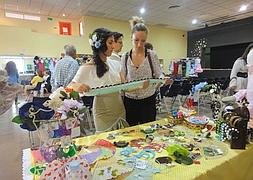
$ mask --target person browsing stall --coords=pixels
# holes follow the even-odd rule
[[[132,32],[131,37],[133,48],[128,52],[123,55],[121,60],[122,64],[122,70],[121,75],[122,81],[126,81],[139,80],[145,78],[157,78],[162,77],[162,72],[160,66],[159,60],[157,55],[154,51],[146,49],[144,46],[148,36],[148,29],[144,23],[143,19],[138,17],[133,17],[130,21]],[[157,87],[156,85],[149,85],[149,81],[145,81],[142,87],[133,91],[125,92],[124,102],[126,111],[126,120],[131,126],[148,122],[154,121],[156,118],[156,94],[155,94]],[[167,79],[166,84],[171,83],[171,81]]]
[[[24,92],[27,97],[26,98],[26,102],[28,99],[28,95],[29,97],[30,90],[32,90],[36,87],[38,83],[42,83],[44,81],[43,78],[43,72],[39,70],[37,71],[37,75],[32,78],[31,83],[30,85],[25,85]]]
[[[17,68],[15,62],[11,61],[10,61],[6,63],[5,70],[6,70],[8,77],[8,81],[7,79],[8,84],[13,85],[17,85],[19,82],[19,76]],[[16,96],[15,100],[15,104],[18,104],[18,96]]]
[[[65,52],[65,56],[56,64],[54,76],[54,85],[56,88],[61,87],[65,87],[71,82],[79,68],[79,65],[77,61],[75,60],[76,56],[76,48],[72,45],[65,45],[64,48]]]
[[[248,76],[247,63],[247,56],[250,51],[253,47],[253,43],[252,43],[248,45],[248,46],[245,50],[241,57],[240,57],[234,62],[233,67],[231,71],[230,77],[230,81],[229,88],[232,95],[235,91],[236,92],[241,89],[246,89],[247,87]]]
[[[117,84],[121,82],[120,75],[120,63],[106,58],[112,55],[111,54],[113,50],[113,34],[110,30],[103,28],[97,28],[91,35],[89,40],[93,53],[93,59],[87,63],[81,66],[78,71],[71,84],[72,88],[76,91],[81,93],[88,92],[90,88],[100,87],[107,85]],[[123,102],[120,93],[113,93],[111,94],[101,95],[95,96],[93,104],[93,114],[96,131],[96,133],[99,133],[116,129],[128,126],[125,120],[125,111]]]

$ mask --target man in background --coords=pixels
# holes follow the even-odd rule
[[[56,88],[61,87],[66,87],[72,80],[77,72],[79,68],[79,65],[77,61],[75,60],[76,56],[76,50],[74,46],[72,45],[65,45],[64,48],[65,52],[65,56],[58,62],[57,62],[54,75],[54,85]]]

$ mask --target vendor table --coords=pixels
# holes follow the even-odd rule
[[[161,171],[161,173],[153,175],[153,179],[165,180],[190,180],[188,179],[204,180],[253,180],[253,146],[249,145],[246,150],[236,150],[230,149],[229,145],[230,144],[216,141],[228,149],[225,155],[218,158],[208,159],[203,156],[200,160],[200,164],[184,165],[180,165],[176,163],[176,166],[172,167],[168,167],[168,171]],[[102,139],[106,139],[109,133],[114,133],[135,130],[136,133],[128,136],[122,136],[118,137],[110,142],[122,140],[129,141],[138,137],[145,137],[145,134],[138,131],[138,130],[147,128],[150,124],[154,124],[158,123],[162,125],[163,124],[168,124],[168,119],[163,119],[154,122],[140,125],[123,129],[110,132],[93,135],[76,139],[75,141],[77,145],[90,145],[97,140]],[[31,149],[23,149],[23,179],[27,180],[34,179],[39,179],[39,178],[30,173],[29,169],[34,165],[33,159],[31,155]],[[156,157],[169,155],[164,149],[161,153],[156,153]],[[124,175],[117,178],[120,179],[124,179]]]

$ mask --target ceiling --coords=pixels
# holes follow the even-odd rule
[[[62,17],[65,13],[65,18],[78,19],[83,16],[96,16],[113,19],[124,20],[129,20],[131,16],[136,15],[143,17],[147,24],[158,25],[165,27],[185,30],[190,31],[188,30],[198,29],[205,26],[210,26],[221,23],[242,19],[248,17],[253,16],[253,0],[176,0],[0,0],[0,9],[4,9],[5,11],[18,12],[57,17]],[[244,13],[239,13],[239,9],[242,4],[248,5],[248,9]],[[143,6],[147,11],[142,15],[140,15],[139,10]],[[194,25],[191,24],[192,19],[198,19],[198,23]],[[180,7],[168,8],[171,6],[178,6]]]

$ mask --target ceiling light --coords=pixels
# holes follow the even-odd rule
[[[6,12],[5,11],[5,16],[10,18],[23,19],[24,19],[24,18],[23,14],[14,13]]]
[[[197,23],[197,19],[193,19],[192,22],[192,24],[196,24]]]
[[[141,14],[145,13],[145,8],[141,8],[140,11]]]
[[[239,10],[241,12],[247,10],[247,5],[242,5]]]
[[[40,21],[41,20],[39,16],[29,15],[24,14],[24,18],[25,20],[29,20]]]
[[[27,20],[39,21],[41,20],[39,16],[30,15],[26,14],[13,13],[9,12],[5,12],[5,16],[9,18],[13,18]]]
[[[63,12],[62,16],[65,17],[66,16]]]

